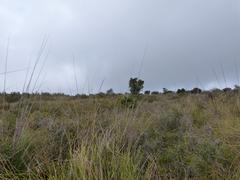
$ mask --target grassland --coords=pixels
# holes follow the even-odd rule
[[[219,92],[195,94],[188,93],[178,94],[173,93],[153,95],[141,95],[137,97],[125,97],[125,95],[102,95],[73,97],[60,95],[34,95],[22,98],[18,102],[1,101],[0,132],[0,179],[102,179],[206,179],[239,179],[240,175],[240,96],[239,91],[223,92]]]

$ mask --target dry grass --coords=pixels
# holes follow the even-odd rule
[[[175,94],[159,95],[147,95],[138,97],[135,109],[122,103],[122,95],[117,95],[100,97],[96,96],[85,98],[75,98],[64,96],[49,97],[37,96],[29,100],[26,106],[13,103],[8,104],[8,110],[1,111],[0,122],[0,179],[132,179],[238,179],[240,175],[240,112],[239,93],[234,91],[226,93],[220,92],[211,94],[205,93],[194,95],[190,94],[180,95]],[[17,120],[24,107],[31,107],[24,116],[25,120],[16,144],[12,144]]]

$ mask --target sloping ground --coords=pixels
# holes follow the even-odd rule
[[[109,179],[218,179],[238,179],[240,175],[240,94],[237,92],[219,93],[186,94],[148,95],[125,98],[121,95],[83,98],[76,99],[60,97],[53,100],[44,100],[44,98],[27,99],[17,103],[7,104],[7,110],[2,109],[0,118],[0,179]]]

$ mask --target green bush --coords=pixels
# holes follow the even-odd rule
[[[123,96],[120,100],[120,102],[123,107],[132,108],[136,108],[137,104],[137,97],[129,95],[130,96]]]

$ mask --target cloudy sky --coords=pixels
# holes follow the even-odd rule
[[[145,89],[160,90],[164,87],[171,89],[181,87],[190,88],[196,86],[206,89],[217,87],[231,86],[238,83],[240,68],[240,1],[236,0],[114,0],[43,0],[39,1],[33,0],[0,0],[0,88],[3,89],[6,57],[7,55],[7,66],[6,87],[7,91],[21,91],[26,78],[29,79],[43,42],[47,37],[47,42],[38,64],[30,87],[30,91],[34,90],[71,93],[92,93],[112,88],[117,92],[128,91],[128,78],[133,77],[139,77],[145,80]],[[14,73],[15,70],[23,70]]]

